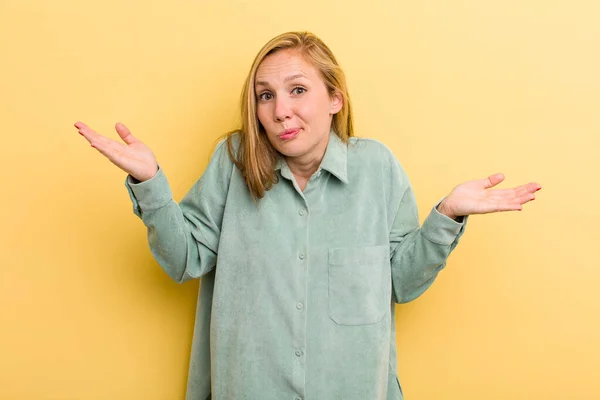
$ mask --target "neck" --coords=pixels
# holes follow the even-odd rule
[[[314,159],[305,163],[298,160],[294,160],[289,158],[287,160],[288,165],[293,175],[298,178],[302,178],[304,180],[308,180],[318,169],[322,159],[322,157],[319,159]]]
[[[327,149],[328,139],[323,146],[318,146],[321,148],[315,148],[313,152],[302,157],[287,157],[286,161],[293,175],[298,179],[306,181],[316,172],[320,165]]]

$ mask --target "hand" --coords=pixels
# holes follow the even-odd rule
[[[115,128],[120,137],[125,143],[122,143],[112,140],[97,133],[82,122],[78,122],[73,125],[78,129],[80,134],[88,140],[92,147],[96,149],[118,167],[139,181],[142,182],[151,178],[155,175],[158,169],[158,163],[152,151],[144,144],[133,136],[127,127],[120,123],[116,124]]]
[[[506,179],[502,173],[492,175],[485,179],[469,181],[455,187],[451,192],[438,207],[439,212],[453,219],[463,216],[475,214],[481,214],[506,211],[522,210],[522,205],[535,199],[535,192],[541,189],[540,185],[534,182],[530,183],[510,189],[490,189]]]

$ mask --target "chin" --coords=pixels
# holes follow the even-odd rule
[[[303,146],[299,146],[292,143],[286,143],[282,144],[278,145],[280,146],[276,146],[276,148],[283,156],[288,157],[296,157],[304,155],[307,151],[307,149]]]
[[[278,152],[287,157],[294,157],[302,154],[307,151],[307,147],[305,143],[298,137],[290,141],[281,141],[278,136],[272,137],[268,137],[272,145]]]

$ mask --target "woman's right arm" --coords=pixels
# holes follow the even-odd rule
[[[107,157],[110,161],[128,174],[126,185],[133,203],[135,214],[142,219],[147,228],[149,245],[155,259],[172,279],[180,283],[203,275],[215,267],[222,220],[229,182],[234,164],[229,160],[226,148],[222,143],[218,146],[205,172],[178,205],[174,200],[167,180],[150,149],[131,135],[128,129],[121,124],[117,124],[116,129],[124,144],[101,136],[82,123],[76,123],[78,130],[98,151]]]

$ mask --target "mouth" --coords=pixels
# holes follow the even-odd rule
[[[279,133],[279,137],[280,139],[285,141],[290,140],[294,138],[299,134],[300,130],[301,129],[296,128],[294,129],[287,129]]]

